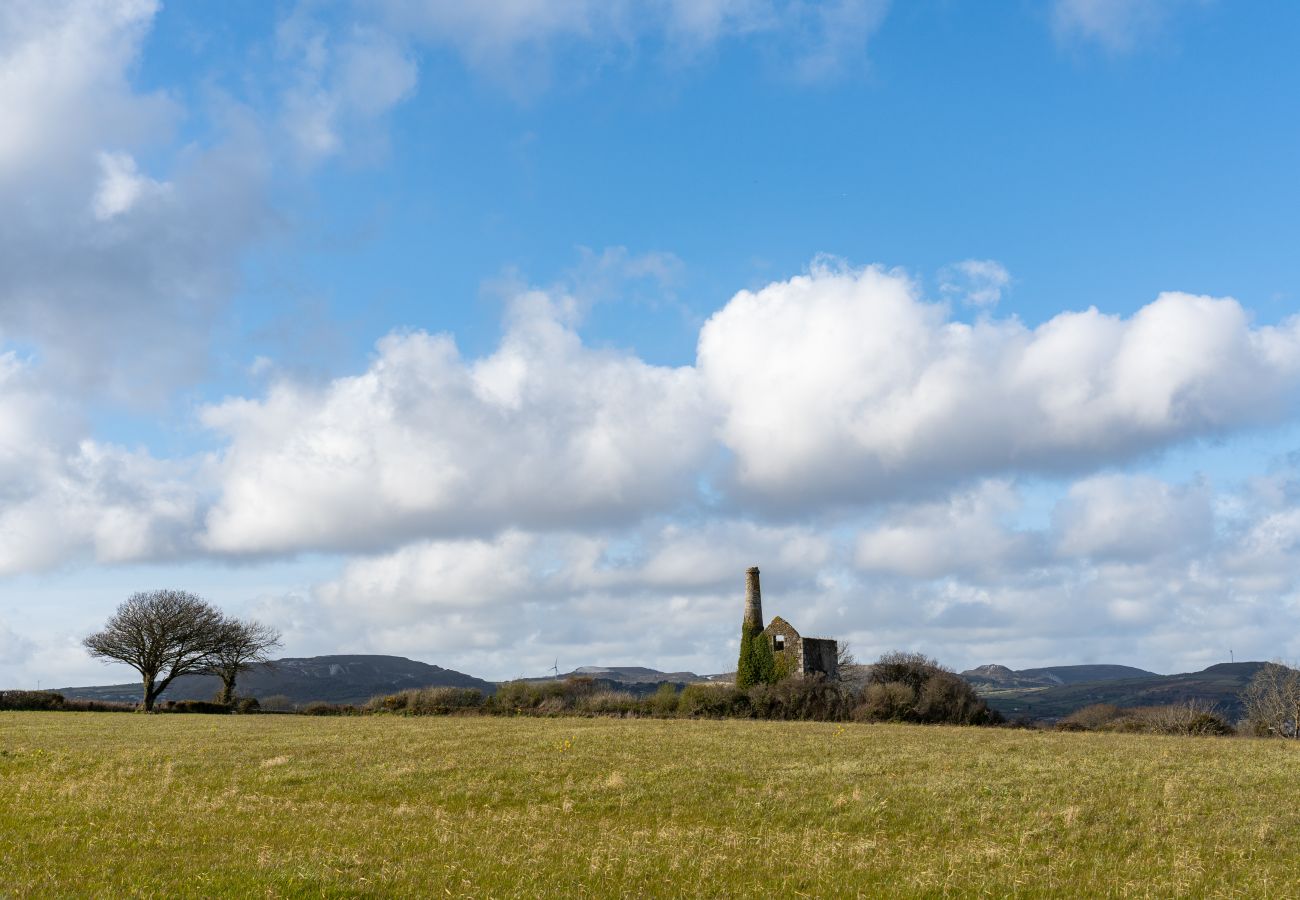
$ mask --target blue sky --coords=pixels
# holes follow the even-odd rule
[[[553,661],[722,670],[731,662],[744,566],[761,565],[772,609],[810,632],[848,638],[865,657],[896,646],[926,650],[954,666],[1115,661],[1168,671],[1198,668],[1228,655],[1294,659],[1300,517],[1300,341],[1296,209],[1300,207],[1299,9],[1194,0],[1059,0],[1043,3],[505,0],[471,6],[432,0],[202,4],[99,0],[11,4],[0,16],[0,107],[11,110],[0,144],[0,349],[0,681],[29,684],[122,676],[89,660],[76,644],[131,590],[179,585],[284,629],[287,653],[393,652],[496,678]]]

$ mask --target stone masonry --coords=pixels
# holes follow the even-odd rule
[[[774,656],[785,661],[782,667],[792,675],[798,677],[815,673],[821,673],[831,680],[838,679],[837,654],[837,642],[832,639],[802,637],[792,625],[777,615],[764,629],[761,601],[761,592],[758,567],[751,567],[746,572],[745,613],[743,627],[757,626],[763,628],[762,635],[772,648]]]

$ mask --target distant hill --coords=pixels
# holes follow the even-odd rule
[[[987,679],[981,682],[970,679],[989,705],[1011,718],[1022,716],[1038,719],[1055,719],[1094,703],[1108,703],[1123,707],[1170,704],[1195,699],[1215,704],[1231,720],[1241,718],[1242,710],[1239,695],[1254,675],[1266,663],[1260,662],[1219,663],[1203,671],[1164,676],[1148,673],[1142,676],[1028,687],[1000,686]],[[1048,670],[1026,670],[1032,672],[1051,671],[1059,677],[1061,669],[1095,668],[1123,669],[1128,667],[1056,667]],[[990,667],[981,667],[970,672],[981,672]]]
[[[534,682],[563,680],[573,677],[588,677],[593,679],[598,688],[623,691],[637,694],[653,693],[661,684],[668,683],[678,686],[708,680],[690,671],[664,672],[650,668],[633,666],[581,666],[570,672],[537,678],[529,678],[524,680]]]
[[[437,686],[472,687],[491,693],[496,689],[493,683],[452,670],[400,657],[379,655],[333,655],[307,658],[284,658],[265,666],[257,666],[242,675],[238,683],[238,695],[259,697],[282,696],[297,705],[318,701],[343,704],[360,704],[377,695],[393,693],[404,689]],[[104,686],[62,688],[57,691],[69,698],[138,703],[142,689],[138,683]],[[213,699],[220,687],[219,679],[208,676],[182,676],[172,683],[163,696],[162,700]]]
[[[1043,688],[1085,683],[1149,677],[1159,677],[1155,673],[1129,666],[1100,664],[1046,667],[1020,670],[1012,670],[1002,665],[986,665],[965,671],[959,674],[978,689],[1018,689]]]
[[[659,684],[664,682],[687,683],[705,680],[700,676],[691,672],[682,671],[676,672],[664,672],[645,667],[623,666],[606,667],[602,666],[581,666],[568,675],[559,676],[563,678],[573,675],[585,675],[601,679],[631,684],[647,683]]]

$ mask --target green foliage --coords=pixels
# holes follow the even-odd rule
[[[408,689],[395,694],[373,698],[363,708],[368,712],[388,711],[416,715],[446,715],[458,712],[480,710],[486,701],[483,693],[475,688],[443,687]]]
[[[323,702],[315,702],[307,705],[301,710],[302,714],[309,716],[348,716],[357,715],[362,711],[355,706],[335,704]]]
[[[678,710],[679,694],[676,684],[664,683],[659,686],[654,695],[650,698],[649,705],[652,714],[658,716],[671,716]]]
[[[749,710],[748,698],[745,692],[736,687],[725,684],[713,684],[695,683],[684,686],[678,700],[678,710],[681,715],[689,717],[720,717],[746,715]]]
[[[23,710],[27,711],[46,710],[57,710],[62,708],[64,704],[64,696],[58,693],[49,691],[5,690],[0,692],[0,710]]]
[[[773,682],[780,682],[789,678],[793,673],[793,656],[788,652],[783,652],[775,655]]]
[[[181,700],[179,701],[167,701],[157,708],[159,712],[170,713],[197,714],[229,714],[232,707],[226,704],[209,701],[193,700]]]
[[[930,658],[920,654],[895,651],[883,655],[870,669],[869,681],[852,716],[856,721],[885,721],[933,724],[977,725],[1000,724],[1004,719],[978,696],[971,685]]]
[[[737,667],[736,688],[743,690],[761,683],[771,684],[777,680],[776,662],[770,645],[759,626],[747,623],[742,626],[742,633]]]

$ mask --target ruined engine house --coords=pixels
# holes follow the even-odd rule
[[[837,642],[832,639],[803,637],[789,622],[778,616],[764,627],[759,568],[751,567],[746,572],[745,610],[742,628],[757,626],[762,629],[761,635],[769,644],[775,657],[785,660],[782,668],[797,677],[820,672],[829,679],[836,679],[838,675],[837,658]]]

